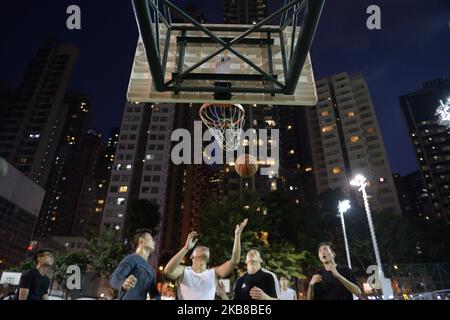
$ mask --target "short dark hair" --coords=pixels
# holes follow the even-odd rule
[[[261,248],[259,247],[252,247],[254,248],[250,248],[247,252],[251,251],[252,250],[253,250],[257,251],[260,255],[262,259],[263,257],[263,252]]]
[[[318,246],[317,251],[319,251],[322,246],[328,246],[331,250],[333,253],[337,253],[336,252],[334,245],[330,242],[321,242]]]
[[[136,230],[133,235],[133,242],[134,248],[137,248],[139,244],[139,239],[143,237],[144,235],[144,234],[148,233],[148,234],[152,235],[152,230],[147,228],[142,228]]]
[[[41,249],[36,252],[34,256],[34,260],[36,264],[38,263],[38,259],[47,253],[49,253],[53,255],[53,251],[47,248],[45,249]]]

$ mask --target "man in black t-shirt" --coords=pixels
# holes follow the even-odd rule
[[[44,249],[38,251],[35,256],[36,268],[27,271],[22,274],[19,285],[18,300],[48,300],[48,291],[50,284],[50,280],[47,275],[48,272],[51,268],[54,262],[54,258],[52,253],[49,249]]]
[[[325,268],[312,277],[308,290],[308,300],[353,300],[353,295],[360,296],[361,292],[360,288],[356,285],[357,282],[352,272],[348,267],[342,266],[337,266],[334,260],[335,256],[336,256],[335,251],[331,243],[320,243],[318,251],[319,258]]]
[[[247,272],[239,278],[237,280],[234,287],[234,300],[276,300],[280,297],[279,290],[279,285],[277,277],[271,272],[261,267],[263,261],[258,250],[252,249],[246,255]]]

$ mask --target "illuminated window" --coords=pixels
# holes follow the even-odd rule
[[[350,119],[351,118],[355,117],[355,113],[353,112],[348,112],[347,115]]]
[[[98,213],[102,211],[102,208],[98,207],[96,207],[95,209],[95,213],[96,212]]]
[[[117,198],[117,205],[124,205],[125,203],[125,198]]]
[[[128,190],[127,186],[120,186],[119,191],[120,193],[124,193],[128,191]]]
[[[286,128],[289,130],[293,129],[292,128],[292,126],[290,125]]]
[[[40,134],[38,133],[34,134],[29,134],[29,138],[32,139],[38,139],[40,136]]]
[[[271,191],[273,191],[277,190],[277,186],[276,182],[271,182]]]
[[[305,172],[310,172],[313,170],[311,169],[313,168],[309,167],[305,169]]]
[[[358,142],[359,141],[359,137],[357,136],[352,136],[351,138],[351,142],[354,143]]]
[[[329,115],[329,111],[322,111],[321,114],[323,117],[328,116]]]
[[[331,125],[325,127],[323,127],[322,130],[323,133],[331,132],[333,130],[333,126]]]
[[[104,204],[104,200],[100,199],[102,200],[98,200],[97,203],[100,204]]]
[[[371,127],[367,129],[367,133],[374,133],[375,131],[373,127]]]
[[[337,174],[336,175],[341,173],[341,169],[338,167],[334,167],[332,170],[333,174]]]

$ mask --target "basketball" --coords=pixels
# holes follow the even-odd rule
[[[242,177],[251,177],[255,175],[258,169],[257,161],[255,157],[247,154],[246,154],[239,156],[236,161],[235,168],[236,172]]]

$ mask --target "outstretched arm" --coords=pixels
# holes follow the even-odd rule
[[[188,236],[185,244],[181,250],[174,256],[171,259],[167,264],[164,270],[164,274],[170,279],[175,280],[182,276],[184,271],[184,266],[180,265],[183,259],[188,252],[194,247],[198,240],[197,238],[198,236],[197,232],[193,231]]]
[[[233,270],[238,264],[240,260],[241,254],[241,234],[245,226],[247,225],[248,219],[246,219],[238,225],[236,225],[233,249],[231,259],[227,261],[221,265],[214,268],[218,278],[224,278],[233,272]]]

